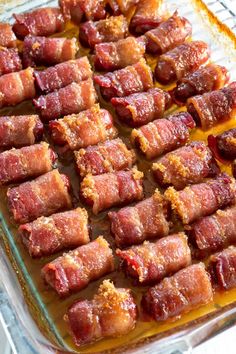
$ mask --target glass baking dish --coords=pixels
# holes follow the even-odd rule
[[[95,345],[78,350],[73,345],[66,330],[61,316],[57,315],[56,311],[50,311],[50,307],[55,298],[51,296],[47,302],[47,292],[43,295],[39,290],[40,286],[31,275],[42,265],[42,261],[32,261],[22,247],[17,237],[15,230],[7,216],[7,212],[4,206],[5,202],[1,193],[0,198],[0,261],[1,276],[0,281],[0,319],[14,352],[19,354],[58,353],[99,353],[103,352],[122,353],[161,353],[166,354],[189,353],[193,347],[231,326],[236,323],[236,289],[220,295],[216,294],[214,303],[184,316],[178,322],[159,325],[151,323],[140,326],[132,333],[124,337],[113,340],[108,340],[100,342]],[[236,37],[230,29],[221,23],[218,18],[227,23],[232,29],[236,28],[234,13],[228,8],[225,1],[213,1],[209,0],[204,3],[200,0],[164,0],[164,5],[171,14],[177,7],[180,14],[187,17],[193,25],[193,39],[203,40],[210,44],[213,61],[226,66],[230,72],[232,81],[236,79],[236,71],[234,70],[236,62]],[[56,5],[57,1],[47,1],[41,0],[27,1],[22,0],[18,1],[0,1],[0,21],[12,21],[11,14],[29,10],[33,8]],[[196,129],[192,138],[205,140],[209,132],[203,133]],[[210,132],[217,133],[227,128],[223,125],[219,125]],[[69,305],[79,294],[66,300]],[[226,124],[228,129],[236,123],[232,121]],[[100,281],[90,285],[97,287]],[[57,301],[59,314],[60,302]],[[73,29],[68,31],[74,35]]]

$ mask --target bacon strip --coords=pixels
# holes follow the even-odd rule
[[[73,339],[76,345],[79,346],[107,337],[117,337],[122,335],[126,335],[135,328],[138,313],[137,312],[137,308],[130,289],[122,288],[117,288],[108,280],[104,280],[97,292],[91,301],[86,300],[75,302],[68,310],[64,318],[68,323],[73,336]]]
[[[16,223],[26,223],[36,219],[41,216],[47,216],[64,209],[71,208],[72,205],[70,196],[68,191],[69,187],[69,181],[67,176],[60,174],[58,170],[55,169],[29,182],[26,182],[16,187],[8,189],[7,196],[9,209],[13,216]]]
[[[158,190],[156,190],[154,194],[149,198],[142,201],[131,207],[125,207],[116,212],[109,212],[108,214],[111,224],[111,230],[115,238],[116,245],[119,247],[124,247],[141,243],[145,240],[159,237],[167,236],[169,232],[169,224],[166,219],[167,215],[167,204]]]
[[[139,0],[115,0],[118,5],[121,12],[122,13],[127,15],[127,14],[132,7],[137,4],[138,4]]]
[[[131,139],[134,144],[140,149],[147,159],[151,159],[159,156],[165,153],[173,150],[181,146],[185,145],[186,142],[188,142],[190,134],[190,130],[195,127],[195,123],[191,115],[186,112],[182,112],[171,115],[166,118],[154,120],[154,121],[147,124],[138,129],[133,129],[131,135]]]
[[[191,254],[189,246],[188,247],[187,236],[183,233],[178,233],[165,237],[164,237],[154,243],[146,241],[141,245],[131,247],[131,248],[122,251],[118,249],[116,252],[117,256],[121,259],[122,264],[127,274],[138,281],[143,284],[149,284],[160,281],[167,276],[173,274],[181,269],[191,265]]]
[[[140,0],[137,5],[136,10],[130,22],[129,28],[130,32],[134,34],[135,35],[139,35],[157,27],[163,20],[163,16],[160,8],[161,8],[163,1],[161,0],[150,0],[148,1],[144,0]]]
[[[175,80],[179,80],[188,74],[197,70],[202,64],[206,63],[210,56],[210,52],[208,46],[205,42],[201,41],[193,41],[191,42],[182,44],[168,52],[160,56],[159,60],[155,69],[155,76],[157,80],[163,84],[169,84]]]
[[[147,65],[145,60],[141,59],[139,62],[131,66],[112,72],[110,72],[104,75],[94,75],[94,82],[100,86],[100,90],[102,95],[105,100],[109,100],[113,97],[122,97],[127,96],[133,93],[145,91],[153,87],[153,82],[151,68]]]
[[[51,7],[47,7],[41,8],[35,10],[31,12],[19,14],[13,14],[14,18],[15,18],[15,22],[13,26],[13,30],[18,38],[23,38],[28,35],[43,36],[48,36],[54,34],[54,33],[63,31],[65,26],[65,22],[62,13],[59,8]]]
[[[0,23],[0,46],[3,47],[8,47],[6,48],[15,47],[16,45],[16,37],[12,29],[12,27],[10,24],[6,23]]]
[[[202,129],[206,130],[222,122],[230,119],[234,117],[236,112],[236,82],[233,82],[227,87],[222,88],[222,89],[203,94],[204,95],[198,95],[187,100],[187,108],[188,112],[192,114],[197,124],[202,127]]]
[[[79,247],[74,250],[67,253],[47,264],[42,269],[42,276],[46,282],[57,292],[60,297],[65,297],[84,288],[92,281],[98,279],[108,273],[114,271],[114,257],[107,241],[101,236],[95,240],[85,245]]]
[[[82,44],[86,47],[94,48],[95,45],[100,43],[107,42],[115,42],[121,39],[125,38],[128,32],[128,24],[126,18],[122,15],[118,16],[112,16],[106,19],[95,22],[91,21],[87,21],[80,26],[79,39]]]
[[[113,123],[113,118],[110,113],[106,110],[100,108],[98,104],[96,104],[90,109],[81,112],[77,115],[73,115],[65,117],[62,119],[50,122],[49,126],[52,136],[54,142],[59,145],[68,145],[71,150],[74,150],[87,147],[90,145],[95,145],[108,139],[111,139],[116,137],[118,133]]]
[[[59,118],[66,115],[75,114],[80,112],[91,107],[95,104],[97,100],[97,96],[96,91],[93,84],[93,81],[90,77],[90,79],[77,83],[73,82],[69,85],[49,94],[40,96],[36,99],[33,100],[33,103],[37,109],[40,113],[40,115],[44,121],[48,121]]]
[[[209,177],[214,177],[219,172],[219,168],[210,150],[203,142],[199,141],[192,141],[189,145],[179,148],[176,150],[167,154],[158,160],[158,162],[153,164],[153,167],[152,167],[154,175],[158,182],[162,185],[173,185],[177,190],[182,189],[189,184],[200,183],[204,178]]]
[[[0,147],[20,147],[29,145],[33,145],[37,141],[39,141],[42,137],[44,129],[42,123],[37,115],[24,115],[22,116],[4,116],[0,117]]]
[[[89,236],[88,215],[85,209],[77,208],[76,209],[60,213],[54,214],[49,217],[41,217],[30,223],[24,224],[19,227],[19,234],[31,257],[36,257],[49,256],[63,249],[71,249],[86,244],[90,241]]]
[[[228,290],[236,287],[236,247],[231,246],[219,253],[215,254],[211,256],[208,269],[211,275],[213,283],[221,289],[224,290]]]
[[[35,91],[33,72],[33,68],[29,68],[24,70],[17,72],[6,74],[0,77],[0,108],[7,106],[13,106],[25,100],[35,97],[36,92]]]
[[[199,250],[206,251],[215,251],[236,242],[236,207],[232,206],[224,210],[219,210],[213,215],[202,218],[191,225],[190,235],[194,244]]]
[[[209,215],[215,212],[219,209],[234,204],[236,201],[236,181],[225,173],[223,173],[218,175],[215,179],[210,179],[206,182],[189,186],[180,191],[176,191],[173,187],[169,187],[165,193],[165,197],[170,201],[172,208],[184,224],[189,224],[201,217]]]
[[[23,64],[25,68],[29,66],[34,67],[37,65],[52,65],[67,61],[75,58],[78,48],[75,37],[71,39],[63,38],[51,38],[35,36],[29,35],[25,37],[23,44]]]
[[[91,66],[88,60],[87,56],[74,60],[70,60],[66,62],[61,63],[42,71],[35,71],[34,74],[36,81],[38,87],[42,92],[47,93],[57,90],[70,84],[73,82],[79,83],[92,77],[92,73]]]
[[[125,67],[129,65],[132,65],[138,62],[144,56],[145,50],[145,38],[140,37],[136,39],[137,38],[131,37],[126,37],[128,38],[118,40],[117,42],[103,43],[95,45],[94,63],[96,70],[107,71],[112,71],[116,69],[120,69]]]
[[[167,52],[182,44],[187,38],[191,36],[192,32],[192,27],[190,23],[186,18],[178,16],[177,10],[170,18],[163,22],[155,29],[149,31],[144,34],[147,40],[146,51],[152,54],[162,54]]]
[[[42,143],[24,147],[20,149],[13,149],[0,153],[0,185],[8,183],[17,182],[41,175],[52,170],[56,163],[56,155],[46,142],[42,142]]]
[[[3,47],[0,47],[0,76],[6,74],[18,71],[22,69],[22,66],[20,57],[17,49],[13,48],[8,49]]]
[[[224,163],[224,159],[231,160],[236,158],[236,128],[232,128],[232,129],[225,131],[224,132],[220,134],[215,136],[211,135],[208,136],[208,144],[214,155],[218,160],[223,160]]]
[[[78,24],[84,19],[90,20],[94,20],[96,21],[105,18],[106,14],[106,2],[108,1],[100,0],[59,0],[59,4],[66,20],[70,20],[71,19],[77,23]]]
[[[134,150],[129,150],[120,138],[113,140],[108,140],[104,143],[99,144],[94,146],[90,146],[85,149],[80,149],[79,151],[75,151],[75,157],[76,161],[77,169],[81,177],[84,177],[88,174],[97,175],[109,172],[112,172],[132,167],[136,160],[136,156]]]
[[[186,313],[192,310],[209,303],[213,300],[213,292],[208,273],[206,271],[203,263],[198,263],[181,270],[171,277],[166,278],[154,287],[150,288],[142,298],[142,305],[145,311],[156,321],[165,321],[169,319],[176,320]]]
[[[110,100],[112,104],[115,108],[117,114],[122,121],[131,126],[137,127],[150,122],[156,119],[163,117],[165,110],[169,108],[171,104],[171,98],[169,94],[165,91],[158,88],[152,88],[146,92],[134,93],[129,96],[125,97],[115,97]]]
[[[229,75],[228,71],[225,67],[212,63],[200,68],[192,73],[191,73],[179,80],[176,87],[173,92],[174,97],[176,102],[180,102],[182,103],[186,101],[190,97],[197,95],[201,95],[205,93],[220,89],[227,83],[229,79]]]
[[[101,211],[117,205],[127,204],[132,202],[137,201],[143,198],[143,188],[142,183],[143,173],[134,168],[134,169],[126,171],[119,171],[95,176],[87,175],[83,180],[81,184],[81,195],[86,204],[91,205],[93,213],[97,214]]]

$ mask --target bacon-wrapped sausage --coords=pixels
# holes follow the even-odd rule
[[[40,175],[50,171],[54,167],[56,159],[56,155],[46,142],[42,142],[42,143],[24,147],[20,149],[13,149],[0,153],[0,185],[8,183],[17,182],[34,177],[36,177]]]
[[[208,269],[211,275],[213,283],[221,289],[224,290],[228,290],[236,287],[236,247],[231,246],[219,253],[215,254],[211,256]]]
[[[123,15],[119,15],[121,16],[110,17],[104,20],[101,20],[96,22],[88,21],[84,23],[80,26],[79,39],[82,44],[87,47],[93,48],[97,44],[105,42],[115,42],[123,38],[127,35],[128,31],[128,24],[126,19]]]
[[[50,122],[49,127],[51,131],[53,141],[59,145],[68,145],[71,150],[74,150],[87,147],[90,145],[95,145],[108,139],[111,139],[116,137],[118,133],[113,123],[113,118],[109,112],[104,109],[100,109],[99,105],[97,104],[90,109],[81,112],[77,115],[73,115],[65,117],[62,119]]]
[[[70,84],[73,82],[79,83],[80,82],[88,79],[92,77],[92,72],[90,64],[87,56],[74,60],[71,60],[58,64],[43,71],[35,71],[34,74],[36,83],[38,87],[42,92],[47,93],[57,90]]]
[[[30,223],[24,224],[19,227],[19,234],[31,257],[36,257],[49,256],[63,249],[71,249],[88,243],[90,239],[89,236],[88,219],[88,215],[85,209],[77,208],[76,209],[60,213],[54,214],[48,217],[41,217]]]
[[[217,211],[219,209],[234,204],[236,200],[236,181],[225,173],[223,173],[218,175],[215,179],[210,179],[206,182],[189,186],[180,191],[176,191],[173,187],[169,187],[165,193],[165,197],[170,201],[172,208],[184,224],[189,224],[201,217],[209,215]]]
[[[198,69],[198,70],[193,72],[179,80],[176,87],[173,91],[174,98],[177,103],[179,102],[184,103],[188,98],[199,94],[201,95],[207,92],[220,89],[227,83],[229,79],[229,75],[228,71],[225,67],[212,63]]]
[[[236,158],[236,128],[232,128],[232,129],[226,131],[216,136],[210,135],[208,137],[208,144],[214,155],[218,160],[224,160],[222,159],[232,160]]]
[[[130,22],[129,28],[130,32],[136,35],[139,35],[157,27],[163,20],[163,16],[161,12],[160,8],[162,4],[162,0],[150,0],[148,1],[144,0],[140,0],[137,5],[136,10]]]
[[[116,212],[109,212],[108,214],[111,224],[111,230],[115,238],[116,245],[119,247],[124,247],[141,243],[145,240],[159,237],[167,236],[169,232],[169,224],[166,218],[167,216],[167,206],[163,197],[157,189],[154,194],[149,198],[142,201],[133,206],[123,208]]]
[[[132,130],[131,137],[132,142],[137,146],[146,157],[146,158],[151,159],[159,156],[165,153],[173,150],[179,147],[184,145],[189,139],[190,134],[190,130],[195,127],[195,123],[191,115],[186,112],[182,112],[169,116],[168,118],[158,119],[143,126],[141,128]]]
[[[3,47],[0,47],[0,76],[6,74],[18,71],[22,69],[22,66],[20,57],[17,49],[13,48],[8,49]]]
[[[101,236],[95,240],[85,245],[79,247],[57,258],[43,267],[42,271],[42,275],[45,281],[57,292],[59,296],[64,297],[70,295],[70,293],[78,291],[87,286],[92,281],[98,279],[108,273],[114,271],[114,257],[107,241]]]
[[[209,177],[214,177],[219,172],[219,168],[210,150],[203,142],[199,141],[192,141],[188,146],[181,147],[174,151],[167,153],[164,157],[160,158],[158,162],[153,164],[153,170],[156,180],[162,185],[173,185],[177,190],[182,189],[188,184],[192,184],[201,182],[204,178]]]
[[[219,90],[214,91],[192,97],[187,100],[187,108],[188,112],[192,114],[197,124],[202,127],[202,129],[206,130],[222,122],[230,119],[235,116],[236,108],[236,82],[230,83],[230,85]]]
[[[88,174],[97,175],[109,172],[112,172],[132,167],[136,160],[136,156],[134,150],[129,150],[122,140],[118,138],[114,140],[108,140],[104,143],[99,144],[94,146],[90,146],[85,149],[81,149],[75,152],[75,156],[77,168],[79,173],[81,177],[85,177]]]
[[[145,60],[141,59],[138,63],[116,71],[108,73],[104,75],[95,75],[94,78],[95,83],[99,85],[101,93],[105,100],[109,100],[113,97],[122,97],[127,96],[133,93],[145,91],[153,87],[153,82],[151,68],[147,65]]]
[[[90,79],[77,83],[73,82],[69,85],[58,90],[59,91],[52,92],[46,95],[42,95],[36,99],[33,100],[33,103],[37,109],[40,113],[40,115],[44,121],[48,121],[59,118],[66,115],[75,114],[80,112],[91,107],[95,104],[97,100],[97,96],[96,91],[93,84],[93,81],[90,77]]]
[[[91,301],[86,300],[75,302],[68,310],[65,319],[68,323],[73,336],[74,342],[78,346],[98,340],[107,337],[117,337],[122,335],[126,335],[135,327],[137,316],[137,308],[130,289],[122,288],[117,288],[108,280],[104,280],[97,292]]]
[[[17,46],[16,45],[16,37],[12,29],[12,27],[10,24],[6,23],[0,23],[0,45],[1,47],[5,47],[9,48]]]
[[[52,65],[56,64],[73,59],[75,59],[78,47],[75,38],[70,39],[64,38],[51,38],[35,36],[29,35],[25,37],[23,45],[23,64],[25,68],[29,66],[34,67],[37,65]]]
[[[0,108],[7,106],[13,106],[25,100],[35,97],[36,92],[35,91],[33,71],[32,67],[27,69],[12,73],[6,74],[0,77]]]
[[[160,281],[165,277],[174,273],[190,265],[191,263],[191,254],[189,246],[188,247],[187,236],[183,233],[179,233],[164,237],[154,243],[152,243],[145,241],[142,245],[134,246],[126,250],[122,250],[118,249],[116,252],[117,256],[121,259],[123,266],[127,274],[138,281],[143,284],[149,284]]]
[[[84,19],[97,21],[98,20],[105,18],[106,14],[106,6],[107,0],[59,0],[59,4],[62,10],[64,16],[66,20],[70,20],[71,19],[77,23],[78,24]]]
[[[181,270],[172,276],[163,280],[157,285],[149,289],[142,299],[142,305],[145,311],[156,321],[165,321],[169,319],[176,320],[183,314],[188,312],[212,301],[213,297],[213,292],[208,273],[206,271],[203,263],[200,263],[189,266],[186,268]]]
[[[10,211],[13,215],[15,222],[20,223],[26,223],[35,219],[41,216],[47,216],[64,209],[71,208],[72,205],[70,196],[68,191],[69,187],[69,181],[67,176],[60,174],[58,170],[56,169],[38,177],[34,180],[19,185],[19,186],[8,189],[7,195],[8,201],[8,206]]]
[[[165,110],[169,108],[171,104],[171,100],[170,96],[167,92],[162,90],[158,88],[152,88],[146,92],[134,93],[129,96],[125,97],[115,97],[111,99],[111,103],[115,108],[116,112],[120,119],[130,126],[137,127],[159,118],[163,117]]]
[[[161,55],[155,69],[155,76],[158,81],[164,84],[169,84],[175,80],[179,80],[188,74],[197,70],[202,64],[206,63],[210,56],[210,52],[208,46],[205,42],[201,41],[192,41],[194,42],[184,43],[166,53]]]
[[[136,37],[128,37],[115,42],[97,44],[95,47],[94,65],[97,70],[108,71],[112,71],[116,69],[120,69],[125,67],[129,65],[132,65],[138,62],[143,56],[145,52],[145,37],[134,38]]]
[[[146,41],[147,39],[146,50],[148,53],[157,54],[162,54],[167,52],[178,46],[184,42],[187,38],[191,36],[192,32],[192,27],[190,23],[186,18],[178,16],[177,10],[170,18],[163,22],[155,29],[149,31],[145,33]]]
[[[37,115],[24,115],[20,116],[6,116],[0,117],[0,147],[20,147],[24,146],[31,145],[40,140],[42,137],[44,129],[42,123]]]
[[[96,176],[88,175],[84,178],[81,184],[81,195],[85,203],[92,206],[92,210],[94,214],[98,214],[99,212],[109,208],[113,206],[126,204],[143,199],[143,188],[142,183],[143,173],[134,168],[132,170],[124,171],[117,171],[112,173],[108,173]]]
[[[192,224],[189,233],[194,244],[199,250],[204,251],[215,251],[223,248],[228,245],[236,242],[236,207],[232,206],[224,210],[218,210],[214,215],[204,217]]]
[[[23,38],[28,35],[43,36],[48,36],[57,32],[63,31],[65,24],[64,18],[62,13],[59,8],[46,7],[40,8],[28,13],[14,14],[15,22],[13,26],[13,30],[18,38]]]

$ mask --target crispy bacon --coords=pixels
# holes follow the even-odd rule
[[[132,130],[131,137],[132,142],[137,146],[146,157],[146,158],[151,159],[159,156],[165,153],[173,150],[181,146],[185,145],[186,142],[188,142],[190,134],[190,130],[195,127],[195,123],[191,115],[186,112],[181,112],[168,116],[170,117],[155,120],[141,127],[142,128]]]
[[[138,4],[139,0],[115,0],[119,7],[121,13],[126,14],[129,12],[129,11],[134,5]],[[108,2],[110,2],[109,0]]]
[[[12,47],[16,47],[16,37],[12,29],[12,27],[10,24],[6,23],[0,23],[0,45],[1,47],[5,47],[9,48]]]
[[[117,288],[108,280],[104,280],[92,300],[77,301],[69,308],[65,316],[65,319],[68,323],[73,336],[73,339],[76,345],[79,346],[107,337],[117,337],[122,335],[126,335],[135,328],[138,313],[136,305],[130,289],[122,288]]]
[[[132,65],[138,62],[144,56],[145,50],[145,37],[133,38],[135,37],[128,37],[124,39],[121,39],[116,42],[103,43],[95,45],[94,65],[97,70],[106,71],[112,71],[116,69],[120,69],[125,67],[129,65]]]
[[[136,10],[130,22],[129,28],[130,32],[134,34],[135,35],[139,35],[157,27],[163,20],[163,15],[161,9],[160,9],[162,5],[162,0],[150,0],[148,1],[144,0],[140,0],[137,5]]]
[[[3,47],[0,47],[0,76],[6,74],[18,71],[22,69],[22,66],[20,57],[17,49],[13,48],[8,49]]]
[[[157,285],[149,289],[143,297],[142,300],[142,305],[145,311],[156,321],[165,321],[169,319],[176,320],[186,313],[203,305],[207,304],[213,300],[213,293],[211,284],[208,273],[206,271],[203,263],[191,265],[186,268],[181,270],[172,276],[163,280]]]
[[[88,219],[88,215],[85,209],[77,208],[76,209],[60,213],[54,214],[48,217],[41,217],[30,223],[24,224],[19,227],[19,234],[31,257],[36,257],[49,256],[63,249],[71,249],[86,244],[90,241],[89,236]]]
[[[113,123],[113,118],[110,113],[106,110],[100,108],[98,104],[96,104],[90,109],[83,111],[76,115],[67,116],[62,119],[49,122],[49,128],[51,132],[53,141],[59,145],[68,145],[71,150],[74,150],[87,147],[90,145],[95,145],[108,139],[111,139],[116,137],[118,133]]]
[[[190,23],[186,18],[178,16],[177,10],[170,18],[163,22],[155,29],[149,31],[144,34],[147,40],[146,51],[153,54],[162,54],[167,52],[173,49],[183,43],[187,38],[191,36],[192,32],[192,27]]]
[[[219,253],[215,254],[211,256],[208,269],[211,275],[213,283],[221,289],[224,290],[228,290],[236,287],[236,247],[231,246]]]
[[[234,117],[236,112],[236,82],[233,82],[228,86],[218,90],[206,93],[202,95],[198,95],[187,100],[187,108],[188,112],[192,114],[197,124],[205,130],[209,129],[217,124],[230,119]]]
[[[192,224],[189,233],[191,237],[192,241],[197,248],[202,251],[215,251],[223,248],[231,244],[236,242],[236,207],[232,206],[224,210],[219,210],[214,214],[210,216],[204,217]]]
[[[113,97],[122,97],[130,95],[130,94],[148,90],[153,87],[153,82],[151,68],[147,65],[145,60],[141,59],[138,63],[116,71],[108,73],[104,75],[95,75],[94,78],[95,83],[99,85],[101,93],[105,100],[109,100]]]
[[[113,206],[127,204],[132,202],[137,201],[143,198],[143,188],[142,183],[143,173],[139,171],[135,168],[131,170],[123,171],[118,171],[111,173],[107,173],[100,175],[95,176],[87,175],[83,180],[81,184],[81,195],[85,203],[92,206],[92,210],[94,214],[98,214],[99,212],[109,208]]]
[[[158,160],[158,162],[153,164],[152,168],[156,179],[162,185],[173,185],[177,190],[184,188],[188,184],[192,184],[202,182],[203,179],[207,177],[214,177],[219,172],[219,168],[209,148],[205,144],[204,142],[198,141],[192,141],[189,145],[179,148],[176,150],[167,154]]]
[[[224,160],[232,160],[236,158],[236,128],[232,128],[232,129],[226,131],[220,134],[215,136],[211,135],[208,136],[208,145],[215,157],[216,158],[220,161],[225,162]]]
[[[191,254],[189,246],[188,247],[187,236],[183,233],[179,233],[164,237],[154,243],[152,243],[145,241],[142,245],[134,246],[126,250],[117,249],[116,253],[121,260],[123,266],[127,274],[138,281],[143,284],[149,284],[160,281],[165,277],[170,275],[191,264]]]
[[[95,104],[97,100],[97,96],[96,91],[93,84],[93,81],[90,77],[90,79],[77,83],[73,82],[69,85],[58,90],[59,91],[52,92],[46,95],[42,95],[36,99],[33,100],[33,103],[37,109],[40,113],[40,115],[44,121],[48,121],[59,118],[66,115],[75,114],[80,112],[91,107]]]
[[[215,212],[219,209],[234,204],[236,201],[236,181],[225,173],[223,173],[218,175],[215,179],[210,179],[206,182],[189,186],[180,191],[176,191],[173,187],[169,187],[165,193],[165,197],[170,201],[172,208],[184,224],[189,224],[201,217],[209,215]]]
[[[0,77],[0,108],[7,106],[13,106],[25,100],[35,97],[36,92],[35,91],[33,72],[33,68],[27,68],[27,69],[12,73],[6,74]]]
[[[65,18],[68,20],[72,19],[74,21],[78,24],[84,19],[90,20],[94,20],[96,21],[105,18],[106,14],[106,1],[102,0],[59,0],[59,4]]]
[[[182,44],[177,47],[166,53],[161,55],[155,69],[155,76],[158,81],[164,84],[169,84],[175,80],[179,80],[188,74],[197,70],[202,64],[206,63],[210,56],[210,52],[208,46],[205,42],[201,41],[193,41],[191,42]]]
[[[48,216],[56,212],[72,207],[71,198],[68,191],[69,187],[69,180],[67,176],[60,174],[58,170],[56,169],[38,177],[34,180],[19,185],[19,186],[8,189],[7,196],[9,209],[13,216],[16,223],[26,223],[35,219],[41,216]]]
[[[95,22],[91,21],[87,21],[80,26],[79,39],[82,44],[86,47],[94,48],[95,45],[100,43],[107,42],[115,42],[121,39],[125,38],[128,32],[128,24],[126,18],[122,15],[118,16],[112,16],[106,19]]]
[[[42,143],[24,147],[20,149],[13,149],[0,153],[0,185],[3,184],[17,182],[41,175],[52,170],[55,165],[56,159],[56,155],[46,142],[42,142]]]
[[[24,146],[31,145],[40,140],[42,137],[44,129],[42,123],[37,115],[24,115],[20,116],[4,116],[0,117],[0,147],[20,147]]]
[[[74,60],[71,60],[58,64],[43,71],[35,71],[34,74],[36,83],[38,87],[42,92],[47,93],[57,90],[70,84],[73,82],[79,83],[92,77],[92,72],[90,64],[87,56]]]
[[[52,65],[67,61],[75,58],[78,48],[75,37],[71,39],[63,38],[51,38],[35,36],[29,35],[25,37],[23,44],[23,64],[25,68],[29,66],[34,67],[37,65]]]
[[[132,167],[136,160],[136,156],[134,150],[129,150],[120,138],[113,140],[108,140],[104,143],[99,144],[94,146],[90,146],[85,149],[80,149],[79,151],[75,151],[75,157],[76,161],[77,169],[81,177],[84,177],[88,174],[97,175],[109,172],[112,172]]]
[[[163,117],[165,110],[169,108],[171,104],[171,98],[169,94],[165,91],[158,88],[152,88],[146,92],[134,93],[129,96],[125,97],[115,97],[111,99],[111,103],[115,108],[116,112],[120,119],[130,126],[140,126],[147,123],[159,118]]]
[[[157,189],[154,194],[149,198],[142,201],[133,206],[123,208],[116,212],[109,212],[108,214],[111,224],[111,230],[115,238],[116,245],[119,247],[124,247],[142,243],[144,240],[167,236],[169,232],[169,224],[166,218],[167,216],[167,206],[163,197]]]
[[[47,264],[42,269],[42,276],[46,282],[57,292],[60,297],[64,297],[69,295],[73,292],[76,292],[87,286],[92,281],[98,279],[108,273],[114,271],[114,257],[107,241],[101,236],[95,240],[85,245],[79,247],[67,253],[66,253]]]
[[[220,89],[227,83],[229,79],[229,75],[228,71],[225,67],[212,63],[200,68],[192,73],[191,73],[179,80],[176,87],[173,91],[174,98],[177,103],[183,103],[190,97],[197,95],[206,93],[211,91]]]
[[[43,7],[45,8],[40,8],[28,13],[14,14],[15,22],[13,26],[13,30],[17,37],[21,39],[28,35],[43,36],[48,36],[54,34],[54,33],[64,31],[65,23],[63,15],[59,8],[54,7]]]

